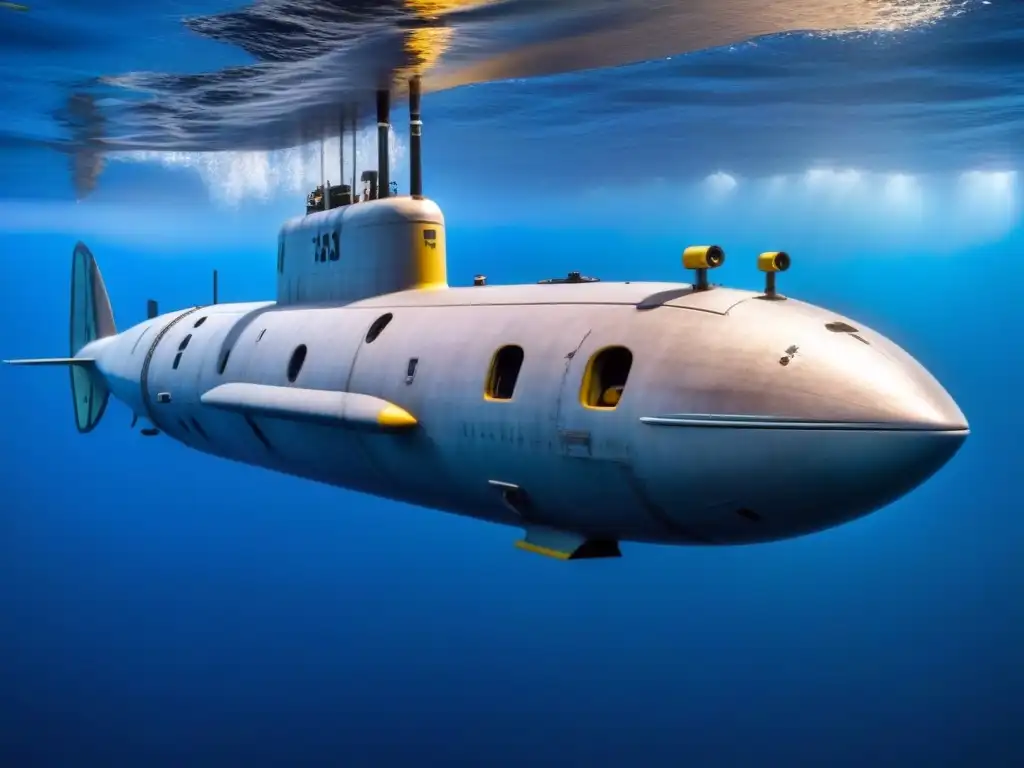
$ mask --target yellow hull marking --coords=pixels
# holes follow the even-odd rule
[[[531,552],[562,560],[566,560],[570,559],[572,553],[568,553],[559,551],[533,544],[524,540],[515,541],[515,545],[522,550]]]
[[[418,422],[416,418],[406,411],[398,406],[392,404],[386,407],[379,412],[377,416],[377,421],[380,426],[395,428],[408,427],[415,426]]]

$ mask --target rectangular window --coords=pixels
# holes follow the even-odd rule
[[[524,351],[519,345],[508,345],[498,350],[492,359],[485,390],[485,398],[492,400],[510,400],[513,396],[518,376],[524,360]]]
[[[626,347],[604,347],[590,359],[581,384],[580,401],[584,407],[595,409],[615,409],[624,393],[634,356]]]

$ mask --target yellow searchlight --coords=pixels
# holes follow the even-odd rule
[[[783,251],[763,252],[758,256],[757,265],[759,270],[765,273],[766,279],[763,298],[772,299],[784,299],[785,297],[778,295],[776,289],[776,273],[785,271],[789,269],[791,262],[789,254]]]
[[[717,268],[725,262],[725,252],[720,246],[714,245],[689,246],[684,250],[682,259],[684,268],[694,270],[696,274],[696,281],[694,285],[694,290],[699,291],[707,290],[709,286],[707,275],[707,270]]]

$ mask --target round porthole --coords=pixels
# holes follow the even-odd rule
[[[365,339],[367,344],[371,343],[375,340],[391,321],[393,317],[392,313],[386,313],[375,320],[367,332]]]
[[[307,350],[306,345],[299,345],[293,352],[288,365],[287,374],[289,382],[294,382],[299,374],[306,358]]]

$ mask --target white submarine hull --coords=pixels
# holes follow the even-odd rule
[[[890,341],[853,321],[805,303],[723,288],[699,292],[685,283],[592,283],[407,290],[336,306],[280,306],[275,303],[219,304],[173,312],[88,342],[66,362],[89,377],[86,397],[113,395],[161,434],[195,450],[356,491],[524,529],[523,547],[562,558],[617,555],[619,540],[676,544],[744,544],[788,538],[835,526],[880,508],[915,488],[950,460],[968,435],[968,424],[953,400],[924,368]],[[90,269],[101,322],[109,330],[99,269]],[[603,376],[615,392],[611,401],[600,401]]]
[[[696,283],[594,283],[578,275],[532,285],[448,287],[444,219],[439,206],[422,196],[419,76],[410,78],[410,197],[389,197],[389,90],[377,91],[378,172],[366,171],[367,201],[354,204],[354,187],[319,187],[307,200],[307,215],[285,223],[278,238],[276,302],[225,304],[215,304],[158,315],[119,334],[96,261],[81,242],[72,256],[71,357],[13,362],[70,366],[77,429],[85,433],[96,427],[112,395],[130,408],[146,436],[162,435],[196,450],[352,490],[522,528],[519,547],[563,559],[618,556],[620,540],[683,544],[742,544],[784,539],[835,526],[876,510],[919,486],[953,457],[969,434],[966,419],[948,393],[917,361],[889,340],[847,318],[777,294],[774,274],[789,268],[788,254],[768,251],[757,259],[766,279],[765,294],[711,287],[706,274],[726,258],[718,246],[694,246],[683,252],[683,265],[696,271]]]

